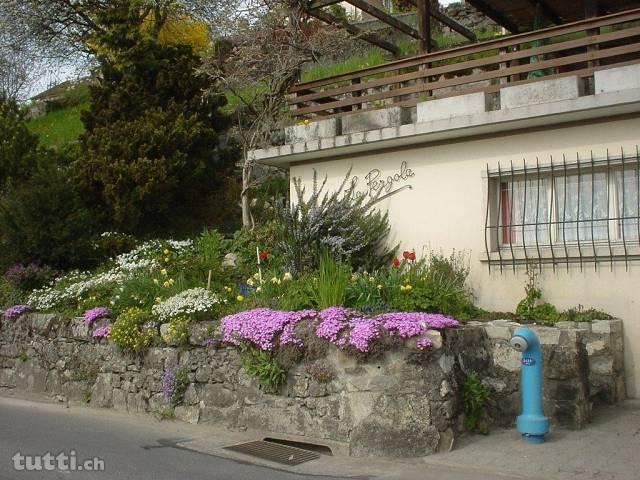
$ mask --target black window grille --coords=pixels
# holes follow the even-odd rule
[[[517,266],[533,263],[552,266],[554,270],[559,265],[579,264],[581,271],[586,264],[592,264],[595,270],[605,262],[613,270],[615,262],[624,262],[627,271],[632,260],[640,260],[640,154],[637,146],[631,154],[622,150],[614,156],[608,152],[604,158],[581,158],[578,154],[571,160],[563,156],[561,161],[550,158],[548,163],[541,164],[537,158],[534,164],[524,161],[519,165],[512,162],[506,167],[500,164],[492,171],[487,164],[487,198],[485,228],[486,259],[490,269],[497,266],[502,273],[506,267],[515,270]]]

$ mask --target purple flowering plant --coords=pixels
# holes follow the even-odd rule
[[[105,307],[96,307],[85,311],[83,315],[85,325],[89,326],[89,327],[93,325],[97,320],[102,319],[108,318],[112,316],[112,312],[109,308]]]
[[[13,319],[31,311],[31,307],[28,305],[14,305],[4,310],[3,315],[9,319]]]
[[[458,320],[441,314],[418,312],[394,312],[368,316],[358,311],[343,307],[331,307],[318,311],[311,310],[293,311],[280,311],[267,308],[253,309],[224,317],[221,322],[224,341],[238,346],[243,342],[248,342],[265,351],[272,351],[282,346],[291,344],[303,347],[303,340],[296,333],[297,327],[303,323],[310,322],[313,326],[312,330],[315,335],[340,348],[353,349],[362,353],[369,353],[374,342],[385,336],[404,339],[415,338],[418,349],[424,349],[433,345],[428,335],[428,330],[438,330],[458,327]]]
[[[188,369],[184,368],[178,369],[168,368],[164,370],[162,377],[162,390],[164,399],[169,405],[174,406],[181,404],[184,399],[184,395],[190,382]]]
[[[92,337],[97,339],[108,338],[111,332],[112,326],[113,325],[110,324],[106,325],[100,326],[94,329],[91,335]]]

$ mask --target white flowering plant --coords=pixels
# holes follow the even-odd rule
[[[161,321],[168,321],[174,318],[182,315],[200,318],[212,313],[222,302],[221,298],[216,294],[205,288],[198,287],[183,291],[167,299],[152,307],[152,313]]]
[[[159,272],[166,269],[172,262],[191,253],[193,248],[193,240],[178,241],[174,240],[150,240],[130,251],[119,255],[95,272],[70,272],[56,279],[49,285],[32,292],[28,299],[28,304],[38,311],[77,312],[99,305],[107,305],[117,311],[134,306],[149,308],[157,298],[175,293],[174,280],[170,278],[163,279]]]

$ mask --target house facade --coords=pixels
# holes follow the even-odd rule
[[[256,161],[289,168],[291,179],[300,178],[310,189],[315,174],[331,188],[338,188],[350,171],[358,193],[379,198],[378,208],[388,211],[392,230],[390,242],[418,253],[463,251],[470,257],[470,283],[477,306],[494,311],[513,311],[524,295],[528,267],[536,269],[543,299],[562,309],[595,307],[623,320],[627,395],[640,397],[640,288],[640,60],[628,54],[639,50],[626,26],[606,30],[598,25],[602,42],[586,39],[581,51],[579,41],[563,39],[557,43],[529,44],[529,53],[506,46],[496,58],[469,59],[469,51],[453,52],[464,57],[460,63],[433,68],[434,53],[422,59],[436,74],[429,76],[429,69],[404,70],[390,80],[378,71],[371,73],[369,89],[362,87],[363,78],[352,84],[338,77],[333,86],[306,86],[297,92],[294,114],[321,113],[287,129],[286,144],[253,152]],[[629,20],[629,12],[599,21],[618,26]],[[550,34],[567,35],[563,28],[586,29],[588,24],[549,28]],[[568,40],[567,50],[555,47],[553,58],[536,54]],[[640,12],[634,10],[633,19],[640,20]],[[614,366],[598,365],[603,372]],[[410,98],[405,92],[420,93]],[[311,104],[323,95],[324,101]]]

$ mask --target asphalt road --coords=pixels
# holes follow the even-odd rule
[[[0,480],[33,479],[116,479],[120,480],[137,479],[170,480],[185,479],[294,480],[304,478],[314,478],[330,480],[337,477],[292,474],[288,472],[194,451],[175,444],[190,439],[184,436],[183,426],[178,423],[145,421],[135,417],[115,416],[109,413],[74,407],[67,409],[60,405],[51,405],[2,399],[0,403]],[[41,460],[42,467],[53,466],[55,470],[29,471],[15,469],[13,457],[17,453],[24,455],[45,455],[48,451],[52,454],[51,461]],[[104,471],[63,471],[58,468],[58,461],[52,457],[64,451],[69,457],[62,466],[71,465],[72,451],[75,451],[76,465],[82,466],[82,460],[100,457],[92,466],[101,467],[100,460],[104,462]],[[26,465],[26,457],[17,461],[18,467]],[[179,435],[172,436],[173,431]]]
[[[37,396],[30,401],[0,395],[0,480],[38,479],[157,480],[295,480],[299,479],[336,480],[493,480],[551,479],[555,476],[539,477],[534,470],[527,475],[514,475],[500,470],[513,459],[507,458],[480,466],[479,458],[487,457],[487,452],[474,452],[473,443],[464,450],[415,459],[358,458],[341,455],[327,456],[293,467],[287,467],[226,450],[225,446],[264,438],[265,432],[231,432],[216,424],[192,425],[180,422],[160,421],[148,415],[131,415],[107,409],[95,409],[84,406],[45,403]],[[504,437],[507,443],[501,448],[508,455],[512,441],[507,433]],[[88,471],[83,463],[88,458],[92,467],[105,467],[97,471]],[[29,465],[41,466],[39,471],[27,471]],[[70,471],[72,463],[85,469]],[[522,455],[521,464],[531,453],[527,450]],[[66,454],[67,458],[58,458],[60,453]],[[489,453],[494,451],[489,440]],[[446,461],[451,454],[454,461]]]

